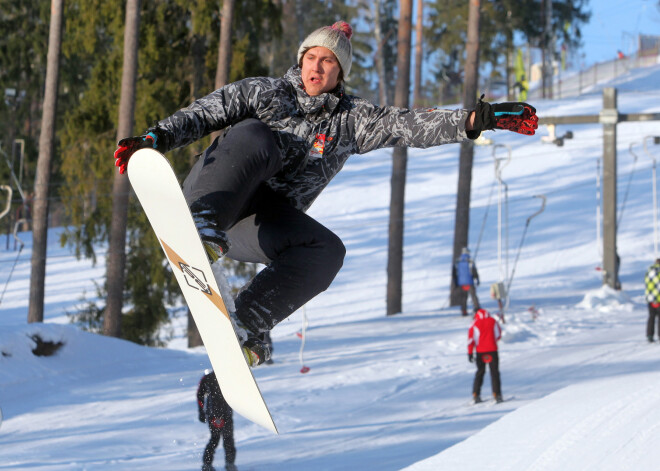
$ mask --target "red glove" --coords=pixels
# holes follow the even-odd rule
[[[535,131],[538,127],[538,119],[535,107],[523,102],[509,102],[492,104],[482,101],[483,94],[477,105],[475,112],[475,117],[474,130],[479,132],[485,130],[500,129],[507,130],[527,135],[534,135]]]
[[[535,131],[538,127],[538,118],[536,114],[536,109],[532,106],[523,102],[506,102],[508,103],[493,104],[492,107],[496,124],[494,128],[507,130],[527,135],[534,135]]]
[[[115,151],[114,156],[116,160],[115,164],[119,169],[120,174],[124,174],[126,171],[127,165],[130,158],[137,150],[144,148],[157,148],[157,137],[155,133],[150,132],[141,136],[125,138],[118,142],[118,149]]]

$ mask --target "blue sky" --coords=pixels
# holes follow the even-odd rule
[[[613,59],[616,55],[618,49],[627,54],[636,50],[636,39],[638,34],[660,35],[660,9],[658,9],[658,0],[591,0],[588,7],[592,13],[590,22],[582,27],[584,63],[587,65]]]

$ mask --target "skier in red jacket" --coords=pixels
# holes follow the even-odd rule
[[[501,329],[499,323],[484,309],[480,309],[475,313],[474,321],[470,327],[468,333],[468,358],[470,362],[474,361],[474,351],[476,348],[476,360],[477,370],[473,385],[473,398],[475,403],[483,402],[480,396],[480,392],[487,363],[490,367],[491,381],[493,396],[498,403],[503,401],[502,397],[500,380],[498,350],[497,343],[501,337]]]

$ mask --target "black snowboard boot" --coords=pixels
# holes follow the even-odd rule
[[[271,360],[271,350],[269,345],[265,340],[265,334],[261,334],[255,333],[251,330],[236,316],[235,312],[230,312],[230,318],[240,342],[245,357],[250,367],[258,366]]]
[[[219,229],[215,215],[215,211],[210,207],[198,202],[194,202],[190,207],[194,222],[203,244],[205,250],[211,264],[217,261],[225,255],[226,255],[230,247],[230,242],[225,232]]]
[[[474,404],[480,403],[483,401],[478,393],[473,393],[473,400]]]

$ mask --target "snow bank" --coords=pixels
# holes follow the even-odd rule
[[[562,389],[511,413],[464,441],[431,458],[407,467],[404,471],[471,470],[488,471],[567,470],[645,470],[658,469],[657,434],[660,421],[660,374],[645,373],[608,378],[576,384]]]
[[[599,289],[588,292],[583,299],[576,307],[587,310],[597,310],[601,312],[618,312],[622,311],[631,312],[635,306],[623,291],[617,291],[604,284]]]

